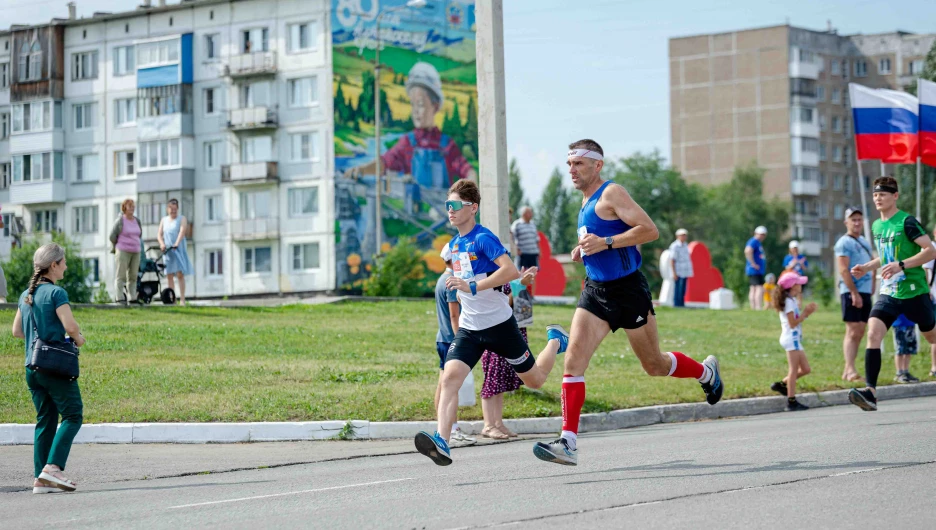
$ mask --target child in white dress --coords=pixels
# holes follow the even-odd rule
[[[796,400],[796,383],[798,379],[809,374],[811,370],[803,348],[802,339],[802,322],[816,310],[816,303],[809,303],[801,314],[797,300],[802,292],[802,285],[807,284],[808,278],[791,271],[782,273],[777,283],[772,298],[773,307],[779,312],[781,327],[780,345],[786,350],[789,370],[787,376],[782,380],[772,384],[771,389],[789,398],[785,410],[790,411],[806,410],[809,408]]]

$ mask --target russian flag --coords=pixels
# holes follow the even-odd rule
[[[918,81],[919,109],[920,124],[919,129],[920,155],[923,163],[932,166],[936,166],[936,83],[921,79]]]
[[[915,97],[907,93],[884,89],[873,89],[850,82],[849,91],[853,114],[857,155],[860,160],[870,159],[879,160],[885,163],[916,163],[918,154],[919,104]]]

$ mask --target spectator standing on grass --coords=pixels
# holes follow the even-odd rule
[[[504,393],[518,390],[523,383],[511,366],[504,358],[491,351],[484,351],[481,361],[484,373],[484,380],[481,392],[484,427],[481,433],[483,437],[502,440],[519,436],[506,427],[503,422]],[[527,327],[532,324],[532,297],[527,290],[527,286],[531,285],[537,271],[535,267],[521,271],[521,278],[504,286],[504,293],[510,297],[510,304],[524,340],[528,342]]]
[[[522,206],[520,209],[520,218],[514,221],[510,229],[511,236],[518,253],[518,259],[517,268],[520,269],[535,267],[539,265],[538,261],[539,257],[539,239],[537,227],[533,221],[533,209],[529,206]]]
[[[675,284],[674,303],[674,307],[685,307],[685,302],[686,288],[688,279],[693,277],[694,273],[687,242],[688,236],[688,230],[681,228],[676,231],[676,240],[671,244],[669,248],[671,260],[671,268],[673,272],[673,279]]]
[[[936,265],[936,259],[925,264],[924,267],[927,273],[927,278],[930,288],[930,296],[932,300],[936,301],[936,282],[933,281],[936,279],[936,270],[934,270],[934,265]],[[929,376],[936,379],[936,343],[930,346],[931,358],[931,368]],[[934,239],[936,239],[936,229],[933,230]]]
[[[873,260],[871,244],[861,234],[863,226],[863,213],[858,207],[846,208],[844,223],[848,232],[838,239],[834,247],[837,268],[840,277],[839,286],[842,314],[842,319],[847,326],[843,343],[843,352],[845,363],[842,379],[850,382],[861,381],[862,377],[856,367],[856,359],[860,343],[865,334],[872,307],[872,296],[875,280],[874,275],[865,275],[857,279],[850,273],[853,267]]]
[[[116,278],[115,285],[118,302],[133,303],[137,301],[136,282],[143,250],[142,245],[142,226],[138,218],[134,215],[135,205],[133,199],[125,199],[121,205],[121,214],[115,223],[110,234],[109,239],[114,246],[112,252],[116,253]]]
[[[438,280],[435,288],[436,310],[439,328],[436,339],[437,351],[439,358],[439,379],[435,393],[434,402],[434,408],[438,414],[438,408],[446,357],[448,351],[459,327],[460,305],[457,296],[457,290],[447,288],[446,281],[453,275],[452,264],[452,252],[447,244],[441,251],[441,256],[446,264],[446,269]],[[468,445],[475,443],[476,439],[469,437],[461,430],[456,420],[452,425],[451,434],[451,440],[456,443]]]
[[[763,295],[763,286],[765,282],[766,266],[766,258],[764,249],[762,243],[766,238],[767,234],[767,229],[763,226],[758,226],[754,232],[754,236],[749,239],[745,247],[744,252],[746,260],[746,265],[745,272],[749,280],[749,303],[751,308],[759,310],[765,307],[762,305]]]
[[[788,244],[789,251],[788,255],[784,257],[783,266],[785,271],[792,271],[801,276],[807,276],[809,267],[808,259],[800,253],[798,241],[794,240]]]
[[[780,343],[786,352],[788,363],[788,374],[780,381],[773,383],[770,388],[775,391],[787,397],[786,411],[801,411],[809,408],[796,400],[796,385],[798,379],[809,374],[811,370],[803,348],[802,329],[802,324],[816,309],[816,303],[809,303],[801,314],[797,299],[802,292],[802,287],[809,279],[792,271],[787,271],[780,276],[773,294],[774,308],[779,312],[781,327]]]
[[[178,293],[180,305],[185,306],[185,282],[184,275],[192,275],[192,265],[187,253],[186,235],[188,227],[188,223],[185,216],[179,215],[179,205],[178,200],[173,198],[167,204],[167,216],[162,219],[159,226],[157,236],[161,249],[165,254],[165,272],[167,276],[169,289],[175,290],[175,284],[174,280],[178,280],[179,288]]]
[[[73,441],[83,422],[83,405],[77,380],[60,379],[26,367],[25,377],[37,414],[34,442],[34,476],[33,493],[50,493],[76,490],[76,483],[66,478],[63,474]],[[22,293],[12,327],[13,337],[25,339],[26,363],[36,340],[65,342],[67,333],[76,346],[80,347],[86,342],[71,311],[66,290],[54,284],[62,279],[67,268],[64,249],[55,243],[42,245],[34,254],[34,271],[27,290]],[[63,421],[58,427],[59,415]]]
[[[763,298],[764,303],[764,307],[773,307],[772,302],[772,296],[774,291],[776,287],[776,277],[773,273],[769,273],[765,275],[764,293]]]
[[[917,354],[918,349],[918,345],[916,333],[916,325],[905,316],[902,313],[894,322],[892,326],[894,337],[895,354],[894,355],[896,374],[894,381],[901,384],[914,383],[918,383],[919,379],[913,376],[909,371],[909,366],[912,356]]]

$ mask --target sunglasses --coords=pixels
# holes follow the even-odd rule
[[[445,202],[446,211],[458,211],[462,209],[467,206],[474,204],[473,202],[465,201],[450,201]]]

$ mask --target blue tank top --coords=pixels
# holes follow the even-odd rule
[[[612,281],[630,275],[640,268],[642,262],[641,255],[635,246],[605,250],[593,255],[586,255],[583,259],[586,269],[587,277],[593,281],[604,282]],[[607,181],[591,196],[581,209],[578,218],[578,234],[579,238],[589,233],[594,234],[602,238],[623,233],[633,228],[619,219],[609,221],[600,218],[595,210],[598,201],[606,188],[611,182]]]

